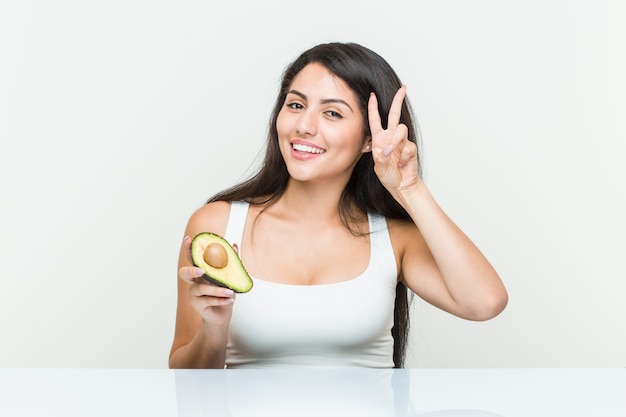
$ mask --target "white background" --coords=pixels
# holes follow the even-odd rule
[[[462,320],[415,300],[410,367],[626,367],[626,257],[624,179],[626,92],[626,8],[620,0],[476,1],[231,1],[227,2],[114,0],[98,2],[64,1],[2,2],[0,16],[0,367],[166,367],[174,327],[177,253],[187,217],[212,194],[244,178],[262,146],[282,69],[303,50],[325,41],[356,41],[378,52],[390,62],[405,83],[422,130],[425,180],[441,205],[485,253],[501,275],[510,293],[510,305],[497,319],[479,324]]]

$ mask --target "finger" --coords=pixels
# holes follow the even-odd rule
[[[381,150],[379,150],[377,155],[375,156],[374,171],[377,176],[383,184],[394,182],[395,173],[394,165],[391,156],[383,156]]]
[[[211,307],[232,304],[235,300],[235,293],[231,290],[224,288],[208,285],[190,287],[190,294],[194,300],[201,301],[207,307]],[[208,289],[208,293],[204,293],[201,289]]]
[[[395,129],[399,125],[401,114],[402,108],[402,104],[405,98],[406,94],[406,86],[402,85],[400,89],[396,92],[389,112],[387,129]]]
[[[375,167],[376,168],[386,169],[386,167],[389,162],[390,154],[393,150],[391,147],[390,151],[388,147],[387,149],[375,148],[372,153],[374,161]]]
[[[182,249],[184,253],[186,259],[190,265],[193,265],[193,262],[191,254],[191,244],[192,240],[190,236],[185,236],[183,240]]]
[[[368,115],[370,130],[371,135],[373,136],[383,131],[380,114],[378,108],[378,103],[376,95],[372,92],[368,101]]]
[[[190,284],[195,283],[198,279],[204,275],[204,270],[200,268],[191,266],[184,266],[179,269],[179,278],[185,281]]]
[[[197,311],[201,312],[210,308],[231,305],[235,302],[235,298],[225,297],[199,296],[197,297],[192,297],[190,301],[192,305]]]
[[[392,140],[392,144],[397,148],[400,144],[402,144],[407,141],[408,141],[408,129],[406,125],[401,123],[395,128],[394,133]]]
[[[399,124],[394,130],[392,139],[390,144],[384,148],[382,150],[378,149],[380,156],[387,158],[394,152],[401,151],[404,142],[408,141],[408,130],[407,126],[403,124]]]
[[[226,298],[235,298],[235,292],[231,289],[218,286],[207,282],[202,282],[190,287],[189,294],[196,297],[203,297]]]
[[[214,307],[228,305],[234,303],[235,299],[234,298],[226,297],[221,297],[217,298],[211,298],[209,307],[210,306]]]
[[[416,146],[412,142],[406,141],[405,146],[403,147],[398,160],[398,165],[402,167],[408,164],[411,160],[415,158],[417,154]]]

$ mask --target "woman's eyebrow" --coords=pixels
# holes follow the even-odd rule
[[[321,102],[323,104],[336,103],[346,105],[353,113],[354,111],[350,105],[344,100],[335,98],[330,98],[328,99],[322,99]],[[304,100],[306,101],[307,100],[307,96],[301,92],[297,90],[290,90],[289,89],[288,94],[293,94],[298,96]]]

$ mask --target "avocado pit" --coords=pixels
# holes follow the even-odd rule
[[[225,267],[228,263],[228,255],[224,247],[218,243],[211,243],[205,248],[203,256],[206,263],[215,268],[221,269]]]

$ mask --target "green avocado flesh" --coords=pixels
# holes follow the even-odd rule
[[[191,245],[191,255],[194,265],[205,271],[203,278],[212,283],[219,286],[229,288],[238,293],[244,293],[250,291],[253,285],[252,281],[235,250],[222,236],[208,232],[204,232],[195,236]],[[205,252],[210,244],[214,250],[216,244],[220,245],[223,249],[217,248],[217,252],[224,255],[223,262],[216,262],[209,264],[205,258]],[[225,263],[225,266],[220,265]]]

